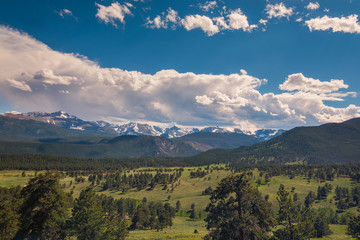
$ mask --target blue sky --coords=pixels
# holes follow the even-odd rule
[[[316,125],[327,122],[336,122],[360,116],[359,82],[360,24],[358,17],[360,2],[328,0],[319,1],[297,0],[269,1],[263,0],[219,1],[102,1],[79,0],[75,1],[34,1],[12,0],[0,2],[0,64],[4,70],[0,75],[0,111],[54,111],[61,109],[88,120],[134,121],[165,124],[172,123],[187,126],[202,126],[211,125],[236,126],[249,129],[258,127],[287,128],[302,125]]]

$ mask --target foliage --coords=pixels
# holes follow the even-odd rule
[[[63,234],[62,230],[66,220],[68,218],[67,209],[70,205],[72,197],[65,193],[59,181],[62,176],[59,172],[48,171],[43,174],[39,174],[37,177],[30,179],[28,185],[24,187],[20,194],[23,199],[23,202],[20,208],[21,217],[20,220],[21,224],[20,235],[30,237],[39,237],[55,239],[59,239],[63,238]]]
[[[163,185],[175,183],[181,176],[181,170],[178,170],[170,174],[166,173],[162,173],[158,172],[154,175],[150,173],[127,174],[120,171],[113,174],[106,174],[104,177],[105,181],[103,185],[104,190],[110,189],[121,190],[124,192],[128,189],[138,188],[136,190],[141,190],[147,188],[145,187],[150,187],[152,190],[156,185],[163,184]]]
[[[16,211],[19,207],[19,203],[17,199],[16,199],[12,197],[9,199],[3,199],[0,203],[0,239],[7,240],[13,239],[18,231],[19,229],[19,222],[20,214]]]
[[[175,216],[175,209],[167,203],[163,205],[159,203],[151,203],[149,204],[144,204],[138,207],[136,211],[132,220],[132,225],[129,227],[132,229],[152,229],[161,230],[167,227],[171,227],[173,224],[172,220]]]
[[[356,118],[340,123],[326,124],[315,127],[297,127],[286,132],[281,135],[270,140],[249,146],[245,146],[235,149],[214,149],[198,155],[194,158],[204,158],[214,162],[224,159],[231,163],[232,167],[252,166],[255,164],[262,165],[281,164],[293,162],[305,162],[309,164],[317,164],[342,163],[356,163],[360,154],[360,118]]]
[[[206,209],[208,215],[205,221],[210,232],[206,237],[208,239],[238,239],[242,240],[249,239],[264,239],[268,238],[268,233],[273,223],[273,220],[270,214],[268,202],[262,199],[260,193],[250,185],[250,181],[246,178],[246,174],[243,173],[238,175],[230,176],[222,180],[217,188],[213,192],[210,199],[210,202]]]
[[[360,215],[356,217],[351,217],[347,228],[347,234],[348,234],[357,239],[360,239]]]
[[[201,168],[198,168],[197,171],[191,171],[190,173],[190,177],[193,178],[202,178],[206,176],[209,172],[210,171],[201,170]]]
[[[304,211],[299,213],[297,210],[292,198],[289,192],[285,190],[284,185],[280,185],[277,200],[279,205],[278,218],[278,222],[281,227],[274,232],[274,236],[278,239],[283,240],[299,240],[306,239],[310,238],[313,234],[314,225],[310,217],[308,209],[304,209]]]
[[[113,214],[113,213],[104,211],[104,209],[94,191],[92,188],[87,188],[81,192],[79,198],[75,202],[72,214],[71,226],[72,232],[71,234],[76,236],[80,240],[86,240],[90,239],[94,240],[119,239],[124,239],[127,233],[125,220],[123,220],[119,214]]]

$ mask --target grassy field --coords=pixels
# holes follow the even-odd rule
[[[186,212],[190,209],[191,204],[195,204],[197,212],[205,209],[209,201],[209,195],[202,195],[202,192],[208,187],[216,188],[219,181],[231,173],[230,171],[220,170],[214,170],[203,178],[190,178],[190,172],[198,168],[185,168],[180,179],[180,185],[171,192],[169,187],[166,191],[160,186],[156,186],[152,191],[144,190],[131,190],[125,193],[114,191],[103,191],[98,187],[97,192],[116,198],[134,198],[140,200],[146,197],[148,201],[167,202],[174,206],[179,199],[181,206],[181,210],[175,218],[173,227],[162,231],[150,230],[134,231],[130,232],[129,239],[201,239],[207,232],[203,219],[206,213],[202,211],[202,218],[195,221],[189,219]],[[259,187],[255,182],[259,175],[255,169],[254,174],[254,184],[263,195],[269,194],[269,199],[275,211],[277,207],[276,195],[279,188],[280,184],[284,184],[289,192],[293,186],[295,188],[294,193],[298,194],[299,199],[303,200],[310,190],[316,193],[318,186],[322,186],[326,183],[313,180],[309,181],[303,177],[298,176],[292,179],[286,176],[278,176],[272,177],[270,182],[265,184],[263,180]],[[30,171],[26,171],[26,176],[22,178],[22,171],[0,171],[0,186],[24,186],[27,182],[29,178],[34,176],[36,172]],[[330,207],[336,209],[333,199],[335,186],[352,188],[352,184],[348,178],[337,178],[333,181],[327,181],[333,186],[333,190],[326,200],[318,201],[314,203],[313,207]],[[81,190],[89,186],[89,182],[75,183],[75,178],[67,177],[61,181],[66,187],[66,191],[74,191],[74,199],[78,196]],[[351,239],[346,233],[346,225],[330,225],[333,234],[321,239]],[[348,210],[356,213],[358,209],[354,208]],[[195,228],[199,233],[194,233]]]

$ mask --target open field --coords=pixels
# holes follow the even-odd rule
[[[209,202],[209,195],[202,195],[202,192],[208,187],[216,188],[219,181],[231,173],[230,171],[220,170],[214,170],[202,178],[190,178],[190,172],[198,168],[185,168],[180,179],[180,184],[171,191],[171,188],[164,190],[162,186],[158,185],[151,191],[147,189],[139,191],[135,190],[131,190],[125,193],[114,191],[103,191],[99,186],[95,189],[100,193],[117,198],[134,198],[140,200],[146,197],[148,201],[154,201],[163,203],[167,202],[174,206],[177,201],[180,201],[181,207],[174,220],[174,224],[172,228],[157,232],[156,230],[145,230],[131,231],[128,239],[201,239],[207,232],[204,220],[205,214],[204,210]],[[303,177],[297,176],[290,180],[288,176],[274,176],[269,183],[263,182],[259,187],[255,182],[259,177],[258,171],[254,170],[254,184],[263,195],[269,194],[269,199],[275,211],[277,207],[276,195],[280,184],[284,184],[289,192],[293,186],[295,188],[294,193],[298,194],[299,199],[303,201],[308,192],[312,191],[316,193],[318,186],[322,186],[326,183],[313,180],[309,181]],[[0,186],[24,186],[30,177],[35,175],[35,171],[26,171],[26,177],[21,176],[23,171],[0,171]],[[334,187],[327,200],[315,201],[313,207],[329,207],[337,210],[333,199],[335,186],[352,188],[352,184],[349,178],[335,178],[335,181],[326,181]],[[90,185],[85,176],[85,182],[80,183],[76,183],[74,177],[66,177],[61,181],[66,187],[66,191],[73,191],[74,198],[78,196],[81,190]],[[346,233],[346,225],[330,225],[333,234],[321,239],[351,239]],[[202,215],[195,221],[190,221],[187,211],[194,202],[197,212]],[[358,213],[356,208],[352,208],[347,211]],[[137,169],[126,174],[132,174]],[[195,228],[199,233],[194,233]]]

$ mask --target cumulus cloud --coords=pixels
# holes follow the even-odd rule
[[[257,27],[257,25],[249,25],[249,23],[247,19],[247,16],[240,10],[242,9],[236,9],[236,10],[229,12],[231,13],[227,16],[228,18],[228,24],[231,30],[232,29],[236,29],[234,30],[241,29],[244,31],[251,31],[252,29]]]
[[[63,18],[66,16],[70,16],[74,18],[76,21],[77,19],[78,18],[74,16],[72,12],[73,11],[71,11],[67,9],[62,9],[59,11],[55,11],[57,14]]]
[[[121,119],[131,121],[171,123],[176,122],[182,125],[194,126],[215,125],[228,125],[245,127],[290,127],[301,124],[314,124],[322,122],[340,121],[360,116],[360,107],[353,105],[342,108],[336,108],[325,105],[324,101],[337,101],[352,94],[337,91],[349,87],[341,80],[333,80],[326,82],[298,75],[289,75],[281,87],[285,92],[280,94],[268,93],[261,94],[258,89],[268,81],[251,75],[244,70],[236,73],[226,75],[198,74],[190,72],[180,73],[175,70],[162,70],[154,74],[147,74],[136,71],[128,71],[117,68],[102,68],[96,63],[83,56],[58,52],[51,49],[44,44],[25,34],[6,27],[0,27],[0,63],[2,67],[0,74],[0,94],[8,102],[12,103],[18,111],[55,111],[61,108],[82,118],[91,120],[100,119]]]
[[[183,26],[189,31],[196,28],[200,28],[206,33],[211,36],[224,30],[241,30],[245,32],[250,32],[254,29],[259,27],[255,24],[250,25],[248,21],[247,16],[243,13],[241,9],[237,9],[230,11],[227,15],[223,16],[215,17],[212,19],[206,16],[194,15],[189,15],[185,17],[182,21]]]
[[[209,98],[208,96],[204,95],[202,96],[196,96],[195,98],[197,103],[199,103],[203,105],[207,105],[212,104],[214,100],[213,98]]]
[[[291,91],[299,90],[299,91],[315,93],[328,93],[337,91],[340,89],[345,88],[345,89],[349,87],[348,85],[344,84],[344,80],[335,80],[333,79],[328,82],[324,81],[323,82],[318,79],[315,79],[306,77],[301,73],[295,73],[297,74],[293,74],[289,75],[285,82],[278,87],[282,90]]]
[[[304,7],[309,10],[314,10],[319,9],[320,5],[318,2],[312,3],[314,2],[310,2],[307,6]]]
[[[19,89],[23,91],[27,91],[31,92],[32,90],[29,85],[28,85],[23,81],[18,81],[14,79],[9,78],[5,80],[13,87]]]
[[[55,84],[62,85],[69,85],[72,83],[76,83],[78,79],[76,78],[78,77],[70,76],[65,76],[57,75],[50,69],[42,69],[34,74],[34,79],[42,81],[44,83],[52,85],[57,85]]]
[[[295,9],[290,7],[288,9],[283,2],[280,3],[276,4],[267,4],[267,5],[265,10],[267,14],[269,19],[273,18],[280,18],[287,17],[287,18],[294,14],[293,10]]]
[[[316,30],[321,31],[332,30],[332,32],[356,33],[360,33],[360,24],[358,21],[358,15],[354,14],[355,15],[350,15],[346,17],[330,17],[326,15],[320,18],[320,17],[315,18],[305,21],[305,23],[309,28],[310,31]]]
[[[219,28],[218,26],[214,24],[212,19],[206,16],[202,16],[197,14],[195,15],[189,15],[182,19],[181,22],[185,29],[189,31],[194,29],[199,28],[205,32],[208,36],[211,36],[219,32]]]
[[[204,11],[208,11],[215,8],[216,6],[217,8],[217,4],[216,0],[212,1],[208,1],[201,5],[200,4],[200,8]]]
[[[267,21],[269,20],[261,19],[259,21],[260,24],[265,25],[269,22]]]
[[[117,27],[116,21],[120,21],[122,24],[126,24],[124,19],[126,15],[132,15],[131,11],[130,11],[129,7],[132,7],[132,5],[128,3],[126,3],[122,5],[117,2],[113,2],[110,6],[106,6],[96,3],[95,3],[98,8],[97,10],[96,17],[107,24],[109,23],[116,27]]]
[[[170,23],[172,25],[170,26],[174,29],[178,26],[181,21],[181,19],[178,15],[178,12],[170,8],[167,10],[167,14],[163,13],[161,14],[163,15],[158,15],[152,20],[148,17],[145,25],[150,28],[156,28],[158,29],[163,28],[167,29]]]
[[[250,32],[254,29],[259,27],[255,24],[250,25],[248,21],[247,16],[239,9],[234,10],[230,11],[224,16],[220,16],[211,18],[207,16],[197,14],[195,15],[186,15],[183,19],[178,16],[178,12],[170,8],[165,15],[164,11],[161,15],[157,15],[154,19],[147,18],[146,26],[154,29],[167,28],[170,26],[173,30],[179,26],[183,26],[188,32],[195,29],[200,29],[204,32],[209,36],[212,36],[224,30],[242,30],[246,32]]]

